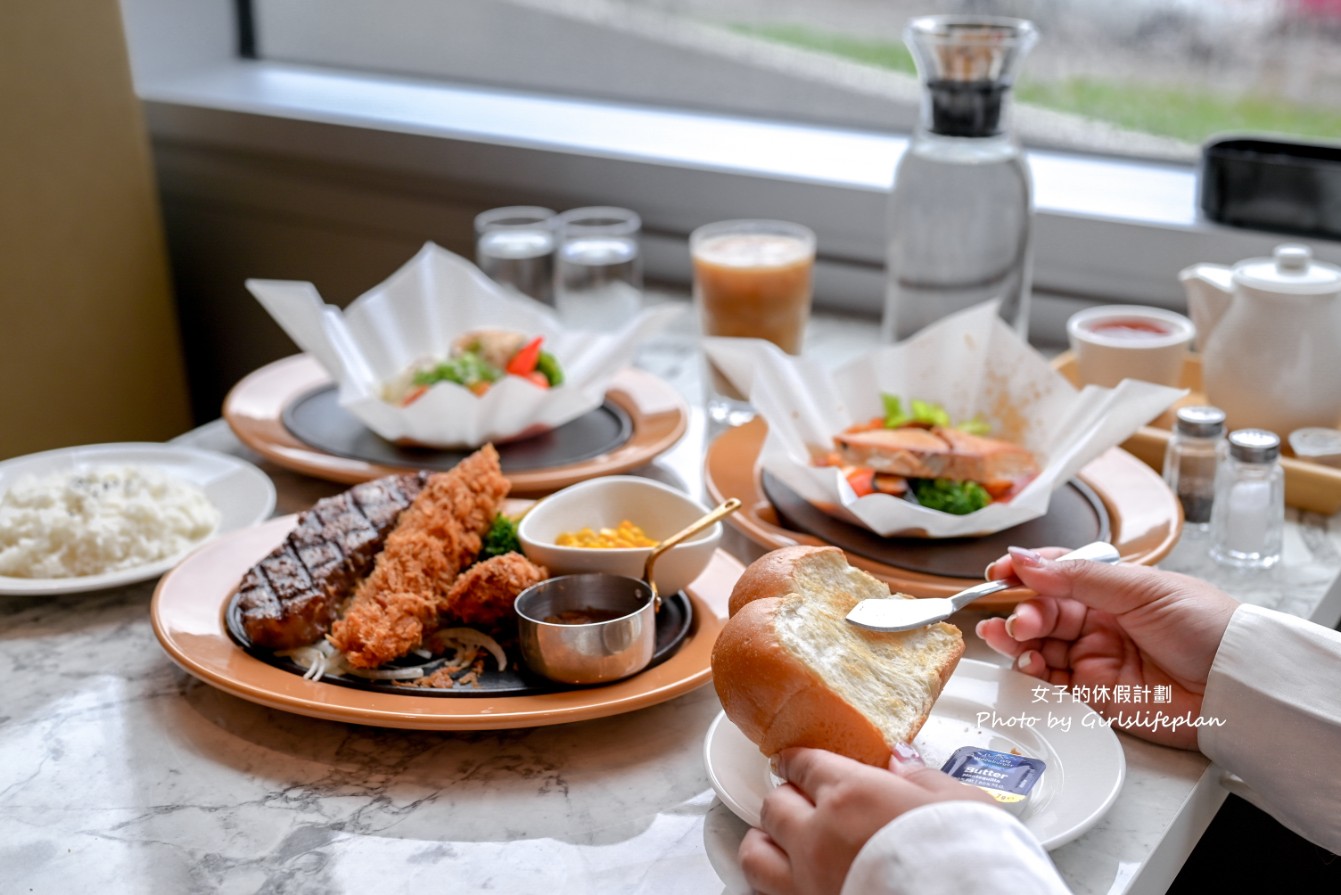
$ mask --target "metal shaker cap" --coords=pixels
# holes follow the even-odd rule
[[[1258,429],[1241,429],[1231,433],[1228,438],[1231,456],[1240,461],[1252,463],[1265,463],[1274,462],[1280,455],[1280,438],[1270,431]]]
[[[1176,414],[1177,429],[1180,433],[1196,437],[1215,437],[1224,433],[1226,414],[1220,409],[1209,406],[1188,406],[1179,409]]]
[[[904,29],[904,38],[914,57],[919,74],[927,89],[923,123],[933,132],[942,136],[976,138],[996,136],[1002,132],[1002,113],[1006,95],[1014,82],[1016,71],[1023,58],[1037,41],[1038,31],[1032,23],[1022,19],[982,16],[930,15],[912,18]]]

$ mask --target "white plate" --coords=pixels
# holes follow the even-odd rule
[[[260,469],[238,458],[208,450],[155,443],[120,443],[71,447],[24,456],[0,463],[0,495],[23,476],[40,476],[64,470],[127,465],[151,467],[200,487],[221,514],[219,525],[211,535],[182,554],[136,567],[97,575],[49,579],[19,578],[0,575],[0,595],[48,595],[84,592],[126,585],[158,577],[181,561],[193,549],[224,533],[250,526],[268,518],[275,508],[276,494],[273,483]]]
[[[914,743],[929,767],[941,767],[955,750],[964,746],[986,747],[1043,759],[1047,767],[1021,820],[1046,849],[1053,849],[1082,835],[1104,815],[1116,799],[1125,777],[1125,757],[1116,735],[1092,709],[1032,677],[983,662],[962,659]],[[725,805],[745,822],[757,827],[763,799],[779,782],[762,753],[721,713],[709,728],[704,747],[705,765],[714,790]],[[1038,701],[1035,689],[1046,688],[1046,700]]]

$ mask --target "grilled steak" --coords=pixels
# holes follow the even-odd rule
[[[421,472],[368,481],[337,495],[319,501],[309,510],[300,515],[296,526],[283,543],[244,575],[238,593],[241,625],[252,644],[273,649],[288,649],[314,642],[327,633],[343,599],[351,593],[354,585],[371,571],[376,556],[403,511],[422,490],[430,474]]]

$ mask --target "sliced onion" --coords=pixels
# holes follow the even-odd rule
[[[303,678],[309,680],[317,680],[325,673],[329,652],[314,644],[283,651],[277,652],[277,656],[290,658],[304,670]]]
[[[304,670],[303,679],[318,680],[327,675],[335,676],[350,675],[370,680],[413,680],[426,676],[423,667],[364,669],[351,666],[344,653],[335,649],[329,641],[323,640],[316,643],[279,652],[274,655],[290,658]],[[453,651],[454,657],[441,663],[446,665],[466,664],[478,649],[484,649],[493,657],[500,671],[507,670],[507,657],[495,639],[473,628],[459,627],[439,630],[432,637],[431,642],[436,651]],[[412,652],[417,656],[430,658],[434,652],[421,648]]]
[[[500,645],[492,637],[472,628],[459,627],[445,629],[438,631],[435,636],[435,642],[439,642],[445,646],[456,644],[462,645],[468,648],[482,648],[489,652],[498,666],[499,672],[507,669],[507,659]]]

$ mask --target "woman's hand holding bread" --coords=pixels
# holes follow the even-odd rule
[[[1054,684],[1085,686],[1093,693],[1112,693],[1115,685],[1170,687],[1173,701],[1160,706],[1168,715],[1198,717],[1209,670],[1237,602],[1207,582],[1143,566],[1053,561],[1063,551],[1051,549],[1038,552],[1012,547],[1010,553],[987,568],[989,579],[1015,575],[1039,596],[1020,603],[1008,619],[992,618],[978,624],[977,633],[997,652],[1015,659],[1017,669]],[[1196,749],[1196,727],[1184,726],[1172,731],[1164,727],[1128,726],[1130,733],[1161,744]],[[1106,717],[1118,717],[1127,705],[1100,698],[1090,701],[1093,708]]]
[[[924,767],[918,759],[900,760],[898,748],[888,770],[869,766],[825,750],[800,748],[784,750],[778,757],[777,772],[789,781],[769,794],[762,805],[761,828],[748,831],[738,852],[742,868],[753,890],[768,895],[839,892],[858,852],[870,837],[896,817],[929,803],[953,800],[993,801],[981,790],[959,782],[937,770]]]
[[[730,618],[719,635],[712,658],[715,685],[727,716],[766,755],[778,757],[778,772],[789,781],[764,798],[760,829],[750,830],[740,848],[742,866],[754,890],[766,893],[838,893],[855,856],[869,837],[894,818],[923,804],[954,799],[992,801],[984,792],[924,766],[908,745],[918,732],[965,649],[957,628],[943,623],[896,634],[872,632],[846,622],[845,615],[863,598],[905,599],[890,593],[887,585],[850,564],[837,547],[794,547],[779,548],[751,564],[736,584],[729,602]]]

